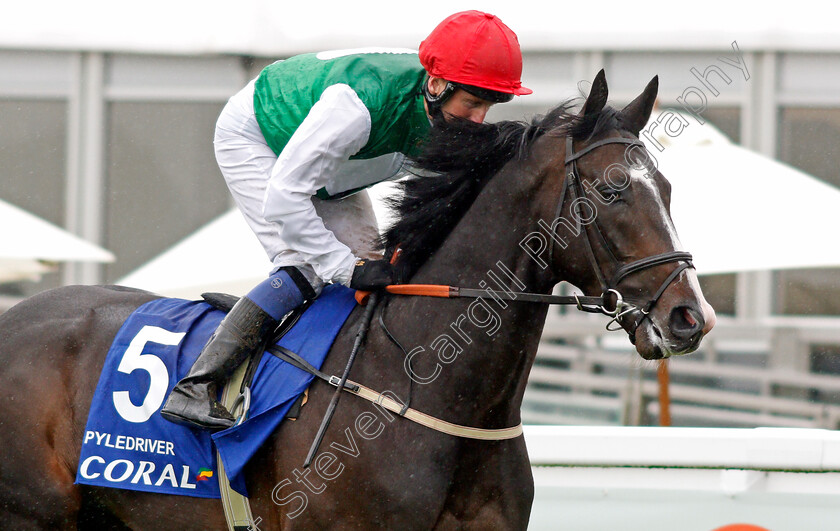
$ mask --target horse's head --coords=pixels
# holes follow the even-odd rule
[[[692,352],[715,323],[715,313],[703,297],[689,254],[682,249],[669,213],[670,187],[639,140],[639,132],[647,123],[657,94],[658,82],[654,77],[642,94],[621,111],[606,106],[608,91],[603,70],[593,82],[591,91],[579,115],[570,113],[568,101],[528,124],[509,121],[481,125],[464,120],[437,123],[421,152],[413,161],[419,176],[403,181],[403,195],[393,204],[399,219],[384,234],[382,245],[389,250],[399,245],[405,252],[398,265],[403,278],[415,281],[418,270],[422,281],[473,281],[507,249],[515,254],[521,284],[544,294],[562,279],[572,283],[591,296],[581,308],[594,310],[593,301],[629,334],[643,358],[652,359]],[[465,256],[472,256],[473,271],[466,275]],[[437,258],[421,271],[430,255]]]
[[[658,91],[658,80],[655,76],[641,94],[620,112],[606,106],[608,91],[603,69],[595,78],[589,95],[573,127],[566,130],[563,183],[555,186],[561,191],[555,218],[550,225],[554,233],[552,256],[560,266],[559,276],[592,295],[605,294],[610,301],[606,308],[629,336],[644,359],[654,359],[692,352],[715,324],[715,313],[703,296],[689,255],[682,248],[670,215],[670,184],[656,168],[655,161],[637,138],[648,120]]]

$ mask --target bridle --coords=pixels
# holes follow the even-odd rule
[[[638,311],[641,315],[629,332],[633,340],[635,331],[648,316],[669,285],[687,268],[693,268],[692,254],[682,251],[672,251],[644,258],[622,265],[613,252],[595,215],[590,223],[582,222],[581,204],[578,200],[586,197],[576,162],[584,156],[605,145],[621,144],[646,148],[640,140],[620,137],[608,138],[591,144],[575,153],[572,136],[566,137],[565,179],[554,219],[560,219],[567,194],[569,195],[579,224],[583,226],[584,238],[584,245],[588,259],[601,287],[603,303],[590,308],[578,303],[578,309],[602,313],[613,318],[607,325],[607,330],[617,330],[621,328],[620,319],[628,314]],[[677,266],[662,283],[651,299],[639,306],[628,301],[619,290],[619,284],[626,278],[641,271],[672,262],[678,262]],[[610,279],[606,278],[597,258],[590,236],[591,231],[612,260],[615,272]],[[555,238],[551,238],[549,249],[549,257],[553,256]],[[615,297],[614,309],[607,309],[611,295]],[[618,324],[618,328],[610,328],[614,323]],[[593,231],[588,230],[589,225],[593,225]]]
[[[597,312],[612,317],[606,328],[613,331],[621,328],[620,318],[637,310],[642,316],[628,333],[635,342],[635,331],[649,314],[669,285],[687,268],[693,268],[691,253],[674,251],[651,256],[622,265],[611,249],[597,220],[597,215],[588,223],[583,223],[578,207],[578,221],[582,227],[587,256],[602,288],[601,296],[566,296],[437,285],[401,284],[386,286],[385,291],[394,294],[453,298],[460,297],[482,298],[489,296],[499,299],[554,304],[574,304],[582,311]],[[366,388],[347,379],[356,352],[367,331],[378,300],[378,293],[357,292],[356,299],[361,304],[368,304],[347,365],[341,378],[327,375],[305,364],[295,365],[325,380],[337,388],[308,456],[306,466],[314,455],[334,412],[337,399],[342,391],[352,392],[378,404],[382,403],[382,394]],[[593,143],[576,153],[573,148],[573,138],[569,136],[566,143],[565,176],[563,187],[554,218],[559,220],[568,194],[573,205],[581,206],[575,200],[587,197],[577,168],[577,160],[600,147],[611,144],[620,144],[645,147],[638,139],[610,138]],[[408,401],[404,404],[393,403],[385,407],[399,414],[433,429],[461,437],[496,440],[518,437],[522,432],[521,424],[508,428],[488,430],[450,424],[409,408],[412,388],[410,384]],[[622,280],[638,272],[672,262],[680,262],[660,286],[652,298],[641,306],[628,302],[622,295],[618,288]],[[611,258],[615,272],[608,281],[595,253],[588,228],[590,224],[594,226],[594,234]],[[379,321],[387,337],[401,349],[410,363],[409,353],[386,327],[383,319],[384,309],[380,313]],[[399,248],[393,250],[391,260],[394,264],[399,256]],[[549,257],[553,257],[554,238],[550,238]],[[615,297],[614,307],[609,310],[611,296]],[[287,361],[294,364],[294,357],[282,357]],[[618,323],[619,328],[609,328],[614,323]]]
[[[578,310],[594,313],[601,313],[612,318],[606,326],[609,331],[616,331],[622,328],[620,321],[623,317],[637,311],[641,316],[628,331],[631,341],[635,341],[635,331],[645,320],[670,284],[687,268],[694,268],[691,254],[683,251],[672,251],[644,258],[625,264],[616,258],[596,217],[586,224],[582,220],[579,199],[587,198],[577,167],[577,161],[591,152],[605,145],[616,144],[645,147],[641,140],[618,137],[605,139],[591,144],[575,153],[572,136],[568,136],[566,141],[565,178],[555,214],[555,220],[559,220],[568,195],[577,208],[577,220],[584,235],[583,239],[587,257],[603,291],[600,296],[567,295],[551,295],[503,290],[468,288],[444,285],[400,284],[386,286],[385,291],[392,294],[452,298],[466,297],[473,298],[484,298],[490,296],[497,299],[514,301],[566,305],[575,305]],[[620,293],[619,284],[628,277],[639,272],[671,262],[679,263],[659,287],[650,300],[636,305]],[[596,255],[590,236],[589,225],[593,225],[595,237],[608,254],[615,272],[611,278],[607,279]],[[555,235],[549,235],[549,256],[553,258]],[[369,292],[357,292],[356,299],[363,304]],[[391,258],[393,264],[397,260],[399,253],[397,248]]]

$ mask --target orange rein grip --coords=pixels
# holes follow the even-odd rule
[[[450,286],[442,285],[412,284],[407,284],[403,285],[391,285],[386,287],[386,291],[393,294],[404,295],[410,295],[436,297],[448,298],[452,296],[452,290]]]
[[[453,290],[450,286],[442,285],[412,284],[406,284],[404,285],[389,285],[384,289],[390,293],[400,295],[409,295],[448,298],[458,295],[453,294]],[[356,290],[355,299],[359,305],[365,305],[371,293],[368,291],[360,291]]]

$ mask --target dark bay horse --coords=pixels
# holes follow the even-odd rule
[[[669,211],[669,183],[642,156],[636,138],[649,117],[658,90],[655,77],[640,96],[620,111],[606,106],[607,86],[602,70],[579,113],[564,104],[531,123],[508,122],[480,125],[453,124],[435,131],[418,163],[429,175],[409,180],[398,208],[400,220],[385,234],[386,249],[401,244],[400,267],[410,282],[550,294],[557,282],[568,281],[593,297],[606,292],[604,308],[632,338],[641,357],[652,359],[691,352],[714,324],[714,313],[704,299],[686,253],[681,252]],[[284,422],[250,463],[247,473],[253,513],[259,529],[526,529],[533,496],[533,484],[524,437],[486,442],[444,434],[389,414],[352,395],[342,397],[312,468],[301,467],[334,389],[316,380],[297,422]],[[134,309],[157,295],[118,287],[64,287],[34,296],[0,316],[0,526],[10,529],[225,529],[220,501],[74,485],[84,426],[106,352],[118,328]],[[520,406],[549,305],[499,299],[489,290],[484,299],[387,296],[377,308],[367,340],[350,373],[350,379],[397,397],[413,408],[455,424],[490,429],[516,426],[520,421]],[[350,316],[322,370],[341,375],[363,312],[358,307]]]

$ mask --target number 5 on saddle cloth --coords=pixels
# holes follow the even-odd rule
[[[218,450],[231,485],[240,494],[247,495],[243,473],[245,465],[286,416],[288,412],[315,376],[271,355],[264,355],[254,367],[249,419],[224,431],[212,433],[172,423],[162,418],[159,411],[169,391],[187,373],[209,337],[224,316],[223,312],[204,302],[162,298],[151,301],[137,309],[122,326],[111,345],[95,392],[83,438],[76,483],[151,492],[213,498],[220,497],[214,453]],[[354,291],[339,285],[330,285],[276,345],[297,354],[316,369],[320,368],[338,332],[355,306]]]

